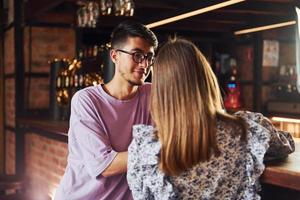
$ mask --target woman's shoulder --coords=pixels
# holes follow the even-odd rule
[[[234,112],[234,116],[240,117],[241,118],[245,120],[246,122],[251,123],[257,123],[259,124],[263,122],[266,118],[260,113],[253,112],[249,111],[239,111],[235,113]]]

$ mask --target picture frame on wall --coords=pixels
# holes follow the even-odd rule
[[[276,40],[264,40],[263,43],[263,61],[262,65],[265,67],[277,67],[279,64],[279,42]]]

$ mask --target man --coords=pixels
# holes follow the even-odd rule
[[[133,199],[128,186],[126,178],[127,164],[127,150],[132,138],[132,125],[141,123],[150,125],[149,106],[150,84],[144,82],[154,61],[154,51],[157,47],[157,39],[153,32],[141,24],[130,21],[125,21],[117,26],[113,31],[111,41],[112,48],[110,52],[110,56],[115,65],[115,74],[112,80],[108,83],[103,85],[88,87],[76,93],[72,99],[69,134],[69,149],[68,162],[65,173],[56,194],[55,200],[98,200],[107,199],[111,200],[118,199]]]

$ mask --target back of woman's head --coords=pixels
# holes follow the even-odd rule
[[[174,38],[166,42],[159,50],[153,70],[154,70],[151,100],[151,113],[158,130],[158,136],[162,146],[161,150],[160,163],[163,171],[170,175],[175,175],[191,167],[200,161],[208,160],[211,155],[218,154],[218,150],[215,137],[216,128],[216,117],[217,113],[222,112],[222,102],[219,88],[216,77],[207,61],[200,51],[193,43],[183,39]]]

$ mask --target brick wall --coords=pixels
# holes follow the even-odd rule
[[[67,143],[57,141],[41,136],[37,135],[33,133],[27,133],[26,136],[26,176],[29,180],[28,185],[29,186],[28,190],[35,196],[43,194],[48,194],[52,196],[56,189],[64,172],[67,162]]]
[[[31,73],[50,73],[50,67],[49,62],[55,58],[67,58],[72,59],[75,55],[75,33],[73,29],[65,28],[55,28],[33,27],[31,28],[27,27],[24,31],[24,57],[25,71]],[[25,85],[25,96],[28,108],[32,109],[49,108],[49,85],[50,81],[49,78],[42,78],[36,77],[29,80],[27,77]],[[31,35],[31,41],[30,38],[30,33]]]
[[[67,28],[55,28],[33,27],[31,28],[27,27],[24,31],[24,44],[25,66],[26,73],[30,70],[32,72],[50,72],[49,62],[55,58],[74,58],[75,54],[75,33],[73,29]],[[29,68],[29,60],[31,59],[31,70]],[[31,44],[30,41],[30,30],[31,32]],[[30,46],[31,48],[31,57],[30,56]]]
[[[265,31],[262,32],[262,34],[263,38],[270,39],[278,39],[282,40],[293,39],[295,36],[294,27],[292,26],[287,26],[285,27],[278,28],[276,29],[272,29]]]
[[[3,148],[5,143],[4,138],[4,86],[3,82],[4,74],[3,60],[4,54],[4,46],[2,45],[4,41],[4,38],[1,32],[0,34],[0,62],[0,84],[0,111],[3,111],[1,112],[0,113],[0,152],[0,173],[3,173],[4,169],[4,164],[5,162],[3,158],[4,158],[4,148]]]
[[[241,45],[236,48],[237,62],[238,72],[240,76],[239,78],[242,80],[247,81],[252,81],[253,79],[253,55],[254,57],[253,46],[251,45]]]
[[[6,131],[5,152],[6,152],[5,169],[6,169],[5,172],[7,174],[15,174],[15,133],[10,131]]]
[[[39,200],[43,200],[43,196],[52,193],[57,186],[64,171],[66,164],[67,144],[36,135],[37,134],[29,133],[26,136],[26,153],[25,155],[26,163],[25,167],[28,184],[26,184],[33,193],[33,197]],[[28,73],[42,73],[46,74],[50,72],[50,66],[48,61],[57,58],[73,58],[75,55],[75,34],[73,29],[59,28],[39,28],[35,27],[31,28],[26,27],[24,31],[24,57],[25,71]],[[15,70],[14,45],[14,28],[5,32],[5,51],[4,68],[5,74],[10,76],[5,78],[4,92],[5,100],[5,125],[13,130],[15,127],[15,118],[16,114],[15,105],[15,98],[19,96],[15,92],[15,80],[14,76]],[[25,77],[25,109],[31,108],[38,109],[44,109],[49,107],[49,77],[44,76]],[[15,173],[15,133],[11,131],[6,130],[5,151],[5,172],[11,174]],[[32,35],[31,42],[29,37],[30,33]]]
[[[296,61],[296,47],[294,42],[282,42],[281,41],[280,46],[279,59],[280,57],[279,64],[282,65],[288,65],[292,64],[295,65]]]
[[[5,125],[13,129],[15,126],[15,77],[11,77],[4,80],[4,92],[5,90],[4,97],[5,97],[4,102],[5,121]],[[12,28],[5,32],[4,37],[4,75],[10,75],[14,74],[15,70],[14,44],[14,29]],[[10,174],[15,174],[15,133],[11,131],[5,130],[4,133],[6,135],[5,140],[5,173]]]
[[[237,62],[237,66],[238,70],[239,80],[244,81],[252,81],[253,79],[253,54],[254,56],[253,50],[253,46],[251,45],[241,45],[236,48]],[[252,84],[243,84],[241,85],[242,103],[242,108],[248,110],[253,110],[253,88]]]
[[[262,105],[266,105],[268,102],[269,101],[275,98],[275,93],[273,91],[271,86],[269,85],[263,85],[261,89],[263,90],[261,90],[262,94],[261,98],[262,100]]]
[[[28,182],[27,186],[33,197],[43,200],[44,196],[48,194],[52,196],[57,187],[66,167],[67,147],[67,143],[60,142],[32,133],[26,133],[26,152],[25,156],[26,170],[26,175]],[[41,28],[34,27],[25,29],[24,39],[25,71],[31,73],[50,73],[50,67],[49,62],[55,58],[74,58],[75,54],[75,34],[73,29],[57,28]],[[27,77],[25,81],[25,97],[29,109],[34,109],[49,108],[49,78],[45,77],[30,77],[32,78]],[[31,44],[29,37],[31,30]],[[30,56],[30,44],[32,49]],[[30,87],[28,91],[28,83]]]
[[[253,111],[253,86],[251,85],[242,85],[241,88],[242,95],[242,99],[243,107],[241,107],[245,110]]]
[[[5,80],[5,124],[8,126],[13,127],[11,128],[15,127],[15,79],[13,78],[9,78]]]
[[[25,87],[25,93],[27,94],[25,98],[26,98],[27,107],[30,109],[44,109],[49,107],[49,82],[49,78],[26,78]],[[30,86],[28,89],[28,85]],[[28,94],[28,90],[29,88],[29,92]]]
[[[5,32],[4,37],[4,66],[5,74],[10,74],[14,73],[15,69],[15,65],[14,48],[14,29],[12,28]]]
[[[15,127],[15,79],[13,78],[9,78],[4,81],[5,87],[4,85],[5,93],[5,116],[6,114],[5,125],[7,125],[13,127]],[[4,38],[4,50],[5,48],[4,54],[4,71],[5,75],[9,75],[14,73],[15,69],[14,52],[14,29],[10,29],[5,33]]]

